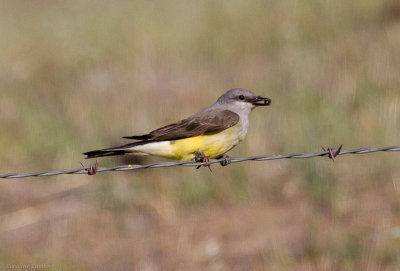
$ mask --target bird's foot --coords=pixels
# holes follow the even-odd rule
[[[224,166],[222,167],[229,165],[231,163],[231,159],[228,155],[224,154],[222,156],[217,159],[222,159],[224,160],[220,161],[221,166]]]
[[[209,158],[206,156],[205,156],[204,152],[200,151],[195,151],[195,156],[194,161],[197,162],[201,163],[205,163],[206,164],[202,165],[208,167],[211,172],[212,172],[211,166],[209,162],[210,162]],[[201,166],[201,165],[196,168],[197,169],[199,169]]]

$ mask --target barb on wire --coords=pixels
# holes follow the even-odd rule
[[[88,175],[94,175],[97,173],[99,166],[99,164],[96,158],[96,162],[94,164],[90,164],[89,167],[85,167],[82,163],[81,161],[80,164],[81,164],[83,169],[87,172]]]
[[[149,168],[154,168],[178,166],[196,166],[209,165],[226,161],[225,157],[220,159],[213,159],[207,162],[196,162],[192,161],[186,162],[169,162],[155,163],[144,165],[121,165],[108,168],[98,167],[98,163],[91,166],[68,170],[55,170],[43,171],[32,173],[9,173],[0,175],[0,178],[18,178],[33,177],[48,176],[64,174],[87,174],[94,173],[92,175],[97,172],[114,171],[122,171]],[[400,146],[393,146],[378,148],[370,148],[370,147],[352,150],[341,150],[341,146],[336,150],[332,148],[328,148],[322,152],[316,153],[296,153],[284,155],[280,154],[276,155],[264,155],[241,158],[230,158],[230,163],[236,163],[246,161],[261,161],[283,159],[300,159],[327,156],[332,159],[340,155],[351,154],[361,154],[386,151],[400,151]]]
[[[323,151],[328,152],[328,156],[333,162],[335,158],[335,157],[339,155],[341,151],[343,145],[340,145],[338,149],[337,150],[334,148],[329,148],[325,149],[324,147],[321,147]],[[96,162],[97,164],[97,159]]]

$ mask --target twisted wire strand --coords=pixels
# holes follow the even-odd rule
[[[284,154],[272,155],[265,155],[237,158],[230,158],[230,163],[237,163],[247,161],[259,161],[283,159],[301,159],[328,156],[330,155],[329,150],[316,153],[295,153],[283,155]],[[165,162],[142,165],[121,165],[107,168],[103,167],[98,167],[97,172],[116,171],[121,171],[151,168],[171,167],[176,166],[197,166],[206,165],[205,162],[184,161],[186,162]],[[82,167],[69,170],[56,170],[42,171],[31,173],[9,173],[0,175],[0,178],[19,178],[34,177],[49,176],[65,174],[87,174],[91,167]],[[400,146],[389,146],[379,148],[369,147],[351,150],[342,150],[336,155],[355,154],[363,154],[377,152],[381,152],[400,151]],[[219,163],[226,159],[213,159],[209,161],[209,164]]]

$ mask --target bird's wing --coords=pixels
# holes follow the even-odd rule
[[[237,124],[239,120],[239,115],[229,110],[223,109],[211,109],[206,111],[175,123],[165,126],[153,131],[146,135],[125,137],[124,138],[148,141],[157,141],[174,140],[208,134],[216,133],[224,130]]]

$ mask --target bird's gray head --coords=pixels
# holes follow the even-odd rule
[[[241,108],[245,109],[249,109],[251,110],[258,106],[267,106],[271,104],[271,100],[269,98],[265,98],[257,95],[248,90],[239,88],[235,88],[237,89],[232,89],[223,94],[217,101],[217,104],[223,104],[234,105]]]

